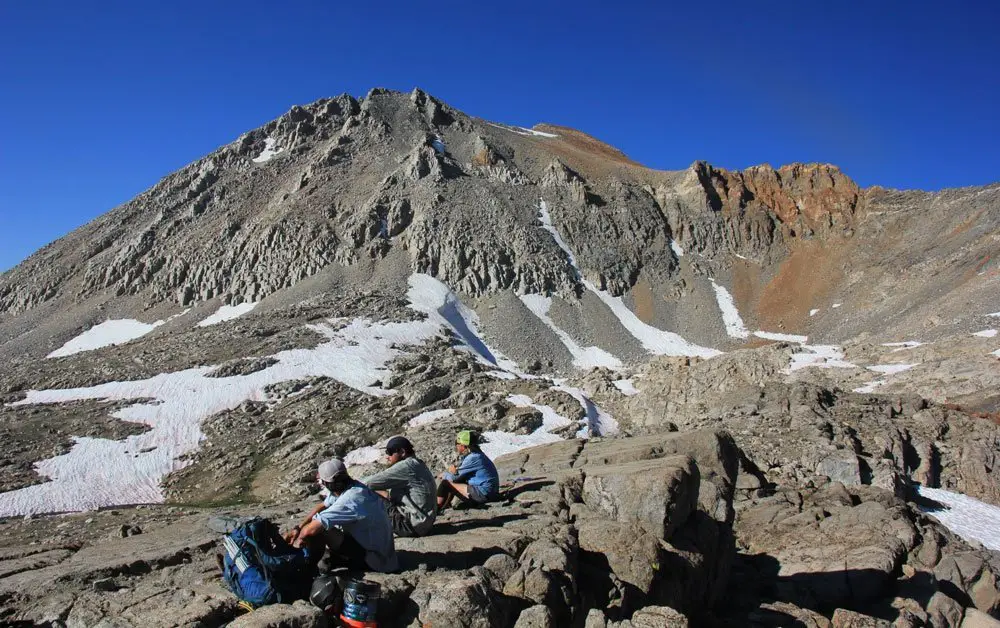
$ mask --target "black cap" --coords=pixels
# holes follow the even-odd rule
[[[390,455],[399,451],[404,451],[413,452],[413,445],[408,439],[402,436],[394,436],[388,440],[385,448],[386,452]]]

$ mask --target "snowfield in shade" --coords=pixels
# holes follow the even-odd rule
[[[995,337],[998,333],[996,329],[986,329],[988,330],[983,330],[972,334],[973,336],[985,338],[991,338]]]
[[[557,326],[548,315],[552,298],[535,294],[530,295],[522,295],[520,299],[524,305],[554,332],[569,352],[573,358],[573,366],[579,369],[588,369],[596,367],[606,367],[612,369],[618,369],[622,367],[622,362],[616,357],[601,348],[593,346],[587,347],[582,347],[566,332]]]
[[[941,489],[918,487],[919,495],[944,505],[947,509],[933,509],[921,507],[922,511],[936,518],[946,527],[957,535],[968,541],[975,541],[992,550],[1000,551],[1000,507],[985,503],[966,495]]]
[[[689,342],[677,334],[656,328],[641,321],[628,307],[621,298],[599,289],[592,283],[584,278],[573,253],[554,226],[545,201],[539,200],[539,219],[543,228],[551,234],[555,242],[565,253],[576,276],[588,290],[597,296],[611,311],[625,329],[643,345],[647,352],[655,355],[704,357],[709,358],[722,354],[718,350],[699,346]]]
[[[413,309],[426,315],[428,321],[453,331],[463,344],[460,348],[474,354],[482,362],[519,377],[530,378],[521,372],[516,362],[507,358],[487,345],[479,332],[479,319],[475,311],[465,306],[446,284],[429,275],[417,273],[410,276],[407,296]]]
[[[91,328],[67,342],[63,346],[47,355],[47,358],[61,357],[114,345],[119,345],[144,336],[166,322],[162,320],[148,324],[132,319],[112,319],[99,324]]]
[[[562,391],[571,395],[581,406],[585,412],[585,419],[586,423],[577,433],[577,437],[604,436],[615,434],[619,431],[619,424],[612,416],[601,409],[590,399],[582,389],[558,384],[551,387],[551,390]]]
[[[223,305],[214,313],[199,322],[196,326],[204,327],[235,319],[248,313],[256,307],[257,303],[243,303],[235,306],[227,305]]]

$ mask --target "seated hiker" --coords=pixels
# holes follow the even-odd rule
[[[435,497],[436,491],[435,478],[424,462],[416,457],[412,443],[403,436],[395,436],[387,442],[386,453],[390,467],[361,481],[370,488],[387,499],[384,504],[391,520],[394,533],[400,537],[421,536],[427,533],[432,527],[437,515]]]
[[[391,572],[399,569],[395,550],[391,523],[383,505],[383,499],[364,485],[349,476],[345,463],[340,458],[334,458],[319,465],[317,479],[331,494],[313,509],[305,519],[288,534],[287,540],[295,547],[307,545],[320,548],[317,554],[321,554],[323,545],[330,549],[331,555],[326,568],[344,567],[367,571]]]
[[[481,504],[499,499],[499,481],[497,469],[491,460],[479,449],[479,434],[466,430],[458,433],[456,440],[456,450],[462,458],[460,466],[456,469],[454,465],[450,466],[447,472],[440,476],[442,480],[437,489],[437,505],[439,509],[448,508],[456,496],[461,500]]]

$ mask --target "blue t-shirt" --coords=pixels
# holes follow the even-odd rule
[[[488,499],[493,499],[499,496],[499,481],[498,472],[493,462],[483,452],[471,452],[464,457],[456,474],[445,473],[444,478],[450,481],[466,483],[475,488]]]
[[[337,525],[346,533],[351,535],[366,551],[366,561],[373,571],[390,572],[398,570],[398,561],[394,546],[392,524],[387,514],[381,497],[359,482],[354,481],[350,487],[338,496],[331,495],[324,500],[325,509],[313,517],[327,529]]]

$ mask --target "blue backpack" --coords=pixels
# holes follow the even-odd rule
[[[270,604],[290,601],[308,594],[310,580],[308,553],[305,549],[294,548],[282,538],[276,525],[264,518],[254,518],[239,525],[223,537],[224,554],[222,567],[224,580],[231,591],[241,600],[254,608]]]

